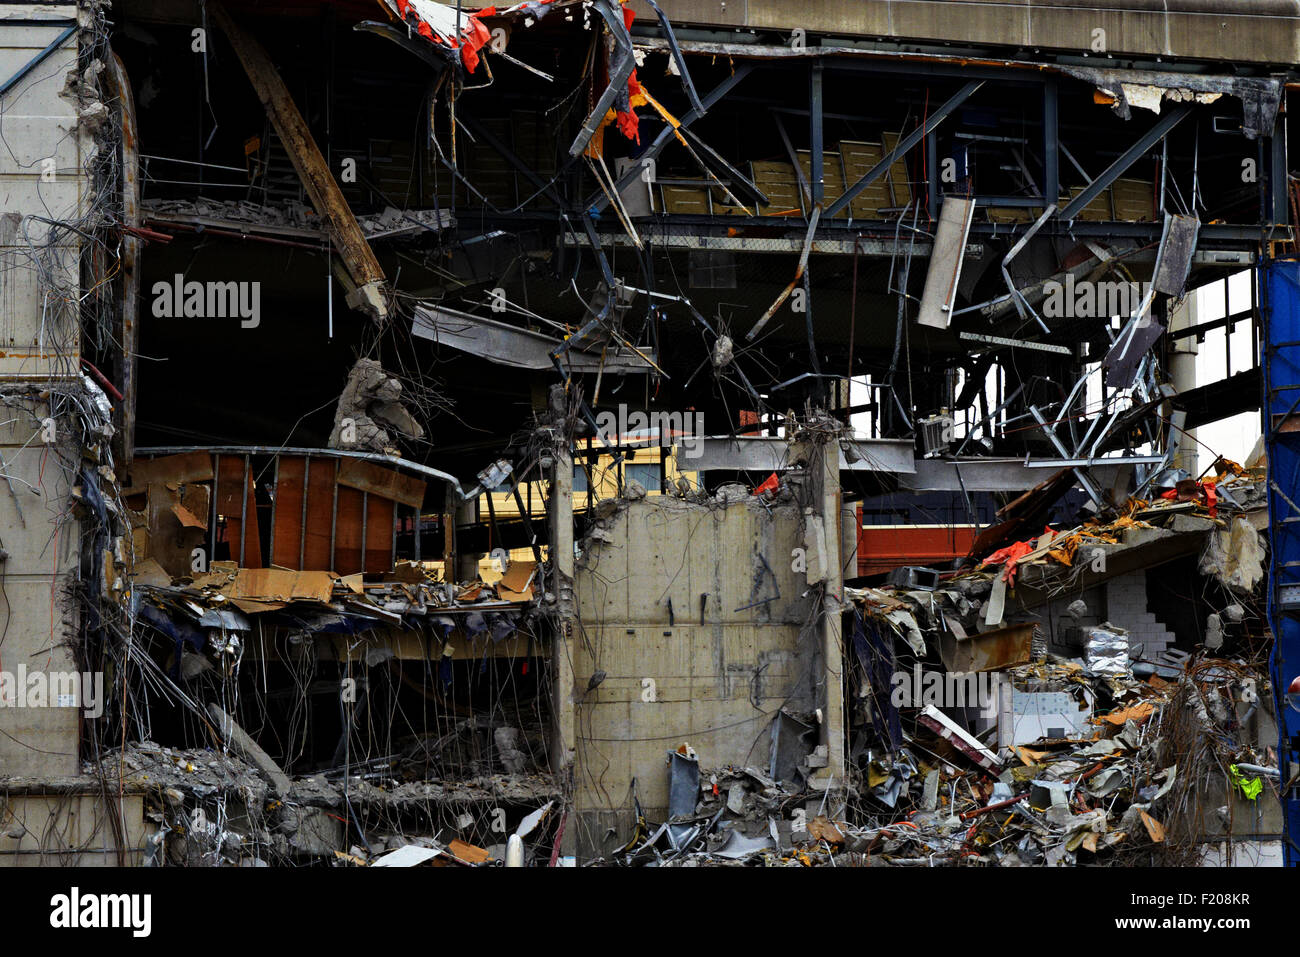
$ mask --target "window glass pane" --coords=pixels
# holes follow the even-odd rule
[[[648,491],[662,491],[661,469],[659,463],[625,463],[625,481],[635,480],[639,483]]]

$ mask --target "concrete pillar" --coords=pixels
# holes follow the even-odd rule
[[[841,494],[840,517],[841,579],[852,579],[858,577],[858,550],[860,534],[860,524],[857,502],[844,502]]]
[[[475,524],[478,520],[478,502],[473,499],[462,501],[451,487],[447,487],[446,508],[449,523],[448,540],[453,550],[445,566],[449,580],[460,582],[470,582],[478,578],[480,553],[469,552],[462,546],[456,529],[462,528]]]
[[[1172,385],[1179,394],[1197,388],[1197,374],[1196,369],[1198,344],[1194,335],[1170,341],[1169,368]],[[1195,437],[1195,430],[1189,430],[1170,439],[1179,442],[1179,449],[1173,464],[1195,477],[1201,471],[1198,464],[1199,446]],[[1170,333],[1196,326],[1198,320],[1198,292],[1192,291],[1176,307],[1171,303],[1169,318]]]
[[[842,545],[842,493],[840,484],[838,438],[831,438],[820,446],[820,515],[826,532],[825,539],[827,548],[834,550],[826,564],[822,629],[825,681],[821,743],[827,747],[828,764],[825,769],[828,782],[832,777],[837,786],[845,782],[844,745],[845,723],[843,677],[844,662],[843,619],[844,559]]]
[[[80,44],[76,33],[60,42],[40,65],[20,76],[21,68],[63,32],[62,22],[51,20],[48,27],[31,18],[52,15],[38,4],[0,5],[0,72],[17,80],[4,99],[11,149],[0,149],[0,173],[6,197],[0,217],[0,284],[4,289],[7,343],[0,357],[0,388],[9,398],[0,432],[0,472],[9,478],[8,487],[0,486],[0,538],[7,553],[1,566],[5,622],[0,667],[11,679],[0,686],[0,776],[73,777],[80,774],[81,709],[28,693],[57,674],[81,670],[76,654],[82,607],[77,597],[82,528],[70,501],[69,473],[81,459],[82,429],[67,400],[53,403],[48,392],[71,393],[81,388],[79,375],[81,234],[69,229],[55,231],[50,220],[76,222],[89,213],[94,194],[84,166],[96,145],[88,126],[78,123],[78,101],[63,94],[65,76],[77,69]],[[91,13],[68,6],[59,9],[88,27]],[[0,854],[11,850],[15,843],[0,832]],[[95,592],[101,583],[87,580],[85,589]]]
[[[578,638],[578,626],[574,587],[573,482],[573,458],[567,440],[557,436],[553,446],[553,476],[550,501],[551,561],[555,577],[545,585],[555,596],[554,614],[555,630],[552,647],[553,701],[553,730],[550,746],[552,771],[566,784],[571,784],[576,751],[576,691],[574,672],[574,656]],[[566,855],[574,854],[578,829],[574,820],[570,820],[562,840],[561,852]]]

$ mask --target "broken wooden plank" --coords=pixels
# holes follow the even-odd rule
[[[209,9],[232,45],[292,162],[316,211],[328,227],[332,241],[356,287],[348,296],[348,305],[382,322],[388,317],[388,307],[384,292],[384,273],[280,75],[258,41],[236,24],[220,3],[214,3]]]

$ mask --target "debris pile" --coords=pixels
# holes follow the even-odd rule
[[[216,562],[211,571],[179,584],[144,584],[139,612],[142,619],[178,641],[189,640],[196,650],[205,647],[204,631],[218,631],[238,645],[238,635],[252,630],[251,616],[267,613],[271,622],[290,621],[304,631],[355,633],[383,625],[413,626],[423,619],[445,639],[456,631],[472,639],[488,635],[495,642],[512,636],[524,623],[532,597],[536,565],[517,561],[495,585],[479,580],[464,584],[441,582],[437,574],[414,563],[401,563],[387,580],[367,582],[361,573],[342,577],[332,572],[240,568],[232,563]]]
[[[99,768],[109,786],[145,791],[146,817],[152,828],[145,861],[150,865],[251,866],[319,862],[381,866],[410,866],[435,858],[434,853],[408,863],[401,856],[384,860],[401,848],[414,845],[450,855],[447,863],[478,865],[504,862],[506,818],[520,821],[515,831],[534,853],[549,853],[555,821],[546,817],[560,797],[553,781],[541,773],[476,775],[453,781],[400,782],[398,762],[378,774],[374,764],[350,767],[350,774],[316,774],[291,780],[263,753],[245,759],[234,745],[226,749],[170,748],[146,740],[106,754]],[[364,848],[351,844],[349,821],[365,831]],[[495,835],[504,838],[481,849],[476,843]]]
[[[669,753],[671,813],[657,826],[648,822],[637,800],[635,832],[609,861],[634,866],[973,865],[977,866],[1191,864],[1201,861],[1207,834],[1233,835],[1234,817],[1251,819],[1279,795],[1274,736],[1265,643],[1256,641],[1261,612],[1254,589],[1262,476],[1225,462],[1221,475],[1198,482],[1183,481],[1068,529],[997,547],[973,568],[952,572],[900,568],[885,585],[844,590],[852,602],[854,776],[836,787],[812,781],[827,747],[815,745],[814,725],[782,712],[773,723],[773,767],[729,767],[703,772],[688,745]],[[1230,603],[1211,616],[1199,642],[1153,648],[1145,610],[1121,602],[1122,588],[1108,604],[1111,620],[1102,619],[1094,586],[1131,573],[1125,555],[1144,557],[1155,547],[1201,566],[1207,601]],[[799,757],[780,756],[778,725],[793,729]],[[1047,591],[1048,600],[1031,607],[1019,592]]]

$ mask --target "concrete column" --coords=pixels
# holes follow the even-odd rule
[[[841,579],[850,579],[858,577],[858,561],[859,529],[858,504],[854,502],[845,502],[841,493],[840,516]]]
[[[571,783],[576,751],[576,691],[574,675],[574,657],[578,636],[577,612],[574,592],[573,459],[567,441],[561,437],[553,445],[553,476],[550,501],[551,561],[556,577],[545,584],[555,595],[554,615],[555,631],[552,648],[553,700],[553,730],[550,747],[552,769],[565,783]],[[574,853],[577,832],[576,821],[571,818],[565,830],[561,851],[566,855]]]
[[[18,71],[65,30],[58,20],[45,27],[30,18],[53,15],[37,4],[0,5],[0,58],[5,79],[15,73],[16,85],[5,94],[10,149],[0,149],[0,175],[6,197],[0,219],[0,283],[3,287],[8,340],[0,360],[0,390],[10,397],[0,432],[0,471],[10,480],[7,488],[0,486],[0,538],[7,554],[1,566],[5,622],[0,667],[10,678],[0,690],[6,699],[0,710],[0,776],[74,777],[80,774],[81,708],[57,706],[57,698],[32,696],[23,674],[47,682],[56,674],[82,670],[73,649],[79,642],[82,603],[77,599],[82,527],[70,505],[69,471],[81,460],[82,425],[35,385],[56,393],[79,391],[81,234],[71,230],[55,230],[50,220],[74,222],[89,214],[94,195],[85,167],[96,142],[87,124],[78,123],[78,100],[63,94],[65,76],[78,69],[79,34],[64,38],[37,67],[17,78]],[[61,818],[73,805],[39,795],[51,807],[41,815]],[[9,854],[21,841],[0,833],[0,854]],[[89,29],[90,12],[60,7]],[[31,268],[39,248],[45,269]],[[68,824],[62,837],[72,840],[78,829]],[[83,583],[92,594],[100,588],[98,580]],[[44,438],[47,418],[53,427],[52,439]],[[55,175],[43,179],[44,162]]]
[[[1196,369],[1198,344],[1194,336],[1170,341],[1169,368],[1172,385],[1179,394],[1197,388],[1197,376]],[[1169,331],[1174,332],[1195,326],[1198,321],[1198,292],[1192,291],[1175,307],[1171,306],[1169,317]],[[1190,430],[1172,439],[1179,442],[1179,449],[1173,464],[1195,477],[1201,471],[1198,464],[1199,446],[1195,438],[1195,430]]]
[[[827,747],[828,763],[825,770],[828,780],[832,777],[837,786],[845,782],[844,745],[845,724],[843,680],[844,653],[842,627],[844,576],[843,572],[842,495],[839,472],[839,448],[837,439],[833,438],[821,445],[820,514],[825,531],[826,548],[833,550],[826,563],[826,577],[824,581],[823,650],[825,665],[825,686],[821,742]]]

